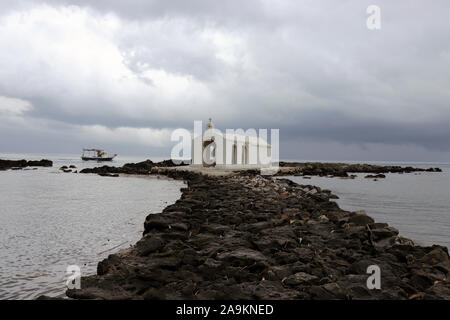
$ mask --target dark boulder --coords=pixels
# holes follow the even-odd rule
[[[23,160],[4,160],[0,159],[0,170],[5,170],[15,168],[22,169],[20,168],[33,167],[51,167],[53,166],[53,162],[49,160],[45,159],[39,160],[29,160],[31,161]]]

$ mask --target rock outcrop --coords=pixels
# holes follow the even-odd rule
[[[4,160],[0,159],[0,170],[15,169],[22,169],[28,167],[51,167],[53,166],[53,162],[49,160],[45,159],[39,160]]]
[[[370,173],[374,174],[393,173],[429,172],[441,172],[441,168],[431,168],[425,169],[421,168],[394,166],[385,166],[366,164],[326,163],[311,162],[309,163],[287,162],[279,162],[280,169],[281,168],[277,175],[281,176],[290,175],[319,176],[350,177],[351,177],[350,173]]]
[[[378,179],[382,178],[380,179],[386,178],[386,175],[382,174],[377,174],[373,175],[368,175],[363,178],[372,179]]]
[[[159,162],[154,162],[150,160],[147,160],[142,162],[136,163],[127,163],[121,167],[117,167],[109,166],[105,165],[101,167],[89,168],[82,169],[79,173],[96,173],[100,175],[115,174],[140,174],[142,175],[149,174],[152,169],[158,167],[172,167],[183,166],[187,165],[182,163],[178,164],[173,163],[172,160],[166,160]]]

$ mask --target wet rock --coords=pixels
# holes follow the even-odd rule
[[[367,175],[363,178],[369,179],[371,178],[374,179],[379,179],[386,178],[386,175],[382,174],[377,174],[373,175]]]
[[[142,256],[146,256],[150,254],[163,248],[164,244],[163,240],[161,238],[154,236],[148,236],[150,237],[145,237],[136,243],[136,248],[138,252],[138,254]]]
[[[231,252],[225,252],[216,256],[219,261],[225,261],[238,266],[247,266],[254,263],[262,263],[267,264],[267,258],[263,254],[258,251],[246,248],[240,248]]]
[[[434,277],[427,273],[422,271],[423,270],[414,270],[412,275],[411,280],[415,285],[415,287],[422,291],[427,289],[431,287],[437,279],[434,278]]]
[[[336,283],[329,283],[319,286],[312,286],[309,291],[313,299],[320,300],[325,300],[344,299],[348,299],[349,296],[347,292]]]
[[[315,255],[315,253],[312,249],[305,247],[301,247],[303,248],[296,248],[293,250],[297,258],[301,261],[305,263],[311,262],[313,259]]]
[[[370,217],[365,214],[366,213],[357,212],[349,217],[348,222],[353,223],[356,225],[361,226],[363,226],[374,223],[374,222],[373,218]]]
[[[367,229],[363,226],[349,226],[344,230],[344,234],[349,237],[352,238],[357,238],[362,240],[368,238],[368,234]]]
[[[163,230],[168,229],[171,222],[171,221],[159,215],[152,214],[148,216],[147,216],[146,220],[144,224],[144,230],[145,228],[144,235],[152,230]]]
[[[398,230],[392,227],[383,227],[385,228],[380,228],[371,230],[371,233],[375,241],[381,240],[387,238],[394,237],[398,235]]]
[[[171,228],[178,230],[184,231],[188,231],[189,229],[189,225],[185,223],[181,223],[181,222],[179,223],[173,223],[171,226]]]
[[[318,281],[318,277],[303,272],[299,272],[290,276],[285,279],[284,284],[291,286],[296,286],[302,284],[311,284]]]
[[[262,222],[258,222],[250,224],[246,224],[239,226],[239,229],[254,233],[257,233],[265,229],[271,228],[273,225],[274,224],[270,221],[260,221]]]
[[[120,259],[117,255],[113,254],[112,254],[108,256],[108,258],[98,263],[97,268],[97,273],[98,275],[102,275],[106,274],[110,271],[118,264],[120,263]]]
[[[433,246],[434,249],[429,252],[423,257],[422,256],[421,262],[431,265],[435,265],[440,263],[444,263],[449,261],[449,255],[447,250],[448,249],[443,247],[437,246]]]
[[[4,170],[13,169],[13,168],[17,170],[22,169],[28,167],[51,167],[53,164],[53,162],[49,160],[45,159],[39,160],[29,160],[31,161],[23,160],[6,160],[0,159],[0,171]]]
[[[108,177],[119,177],[119,174],[115,173],[98,173],[99,176]]]

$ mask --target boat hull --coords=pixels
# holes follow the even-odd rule
[[[95,157],[82,157],[80,158],[84,161],[111,161],[115,158],[113,157],[107,157],[103,158]]]

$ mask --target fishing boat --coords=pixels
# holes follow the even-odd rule
[[[98,161],[112,161],[117,155],[118,154],[111,155],[105,154],[104,150],[92,148],[88,148],[87,150],[86,147],[83,151],[81,158],[82,160],[87,161],[91,160]]]

